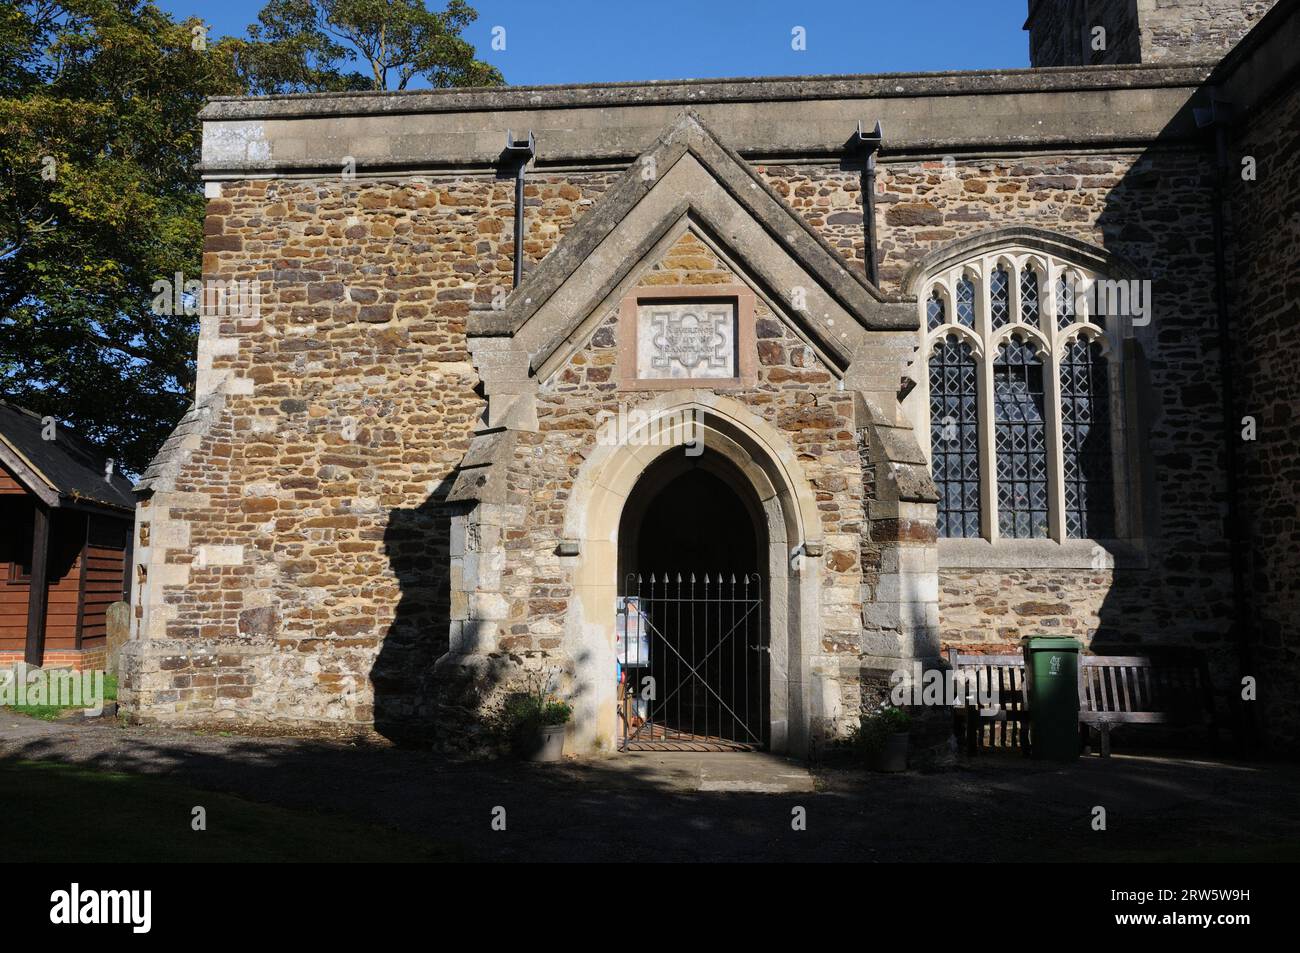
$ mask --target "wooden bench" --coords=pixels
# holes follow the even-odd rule
[[[1100,735],[1101,757],[1110,756],[1110,733],[1115,726],[1125,724],[1156,724],[1183,727],[1207,726],[1212,744],[1217,741],[1213,694],[1207,665],[1203,658],[1086,655],[1081,657],[1079,669],[1080,724],[1082,732],[1095,731]]]
[[[1208,665],[1202,657],[1186,654],[1166,657],[1081,655],[1078,673],[1080,743],[1087,745],[1090,730],[1099,734],[1101,757],[1110,757],[1110,735],[1115,726],[1127,724],[1154,724],[1182,727],[1206,726],[1212,745],[1217,741],[1217,727]],[[1028,701],[1025,695],[1024,660],[1022,655],[963,655],[949,648],[948,659],[951,669],[976,680],[981,696],[991,689],[997,690],[997,709],[982,712],[968,702],[954,707],[954,730],[959,738],[965,737],[968,753],[978,753],[986,727],[990,729],[990,748],[998,741],[998,726],[1001,725],[1001,747],[1020,747],[1027,752],[1030,745]]]
[[[989,746],[1028,748],[1028,713],[1025,695],[1024,662],[1022,655],[963,655],[949,648],[948,659],[952,672],[964,674],[977,691],[978,697],[988,697],[996,691],[996,708],[982,711],[967,698],[966,703],[954,707],[954,730],[958,738],[965,738],[968,753],[976,754],[982,743],[985,729],[989,728]],[[997,745],[1000,727],[1001,741]]]

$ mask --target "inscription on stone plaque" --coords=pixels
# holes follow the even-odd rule
[[[728,379],[736,376],[736,308],[733,302],[712,301],[699,303],[656,302],[639,305],[637,313],[637,377],[641,379]]]

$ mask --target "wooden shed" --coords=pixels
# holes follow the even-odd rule
[[[47,426],[38,415],[0,400],[0,666],[24,659],[28,664],[91,669],[104,667],[106,656],[106,610],[111,603],[129,598],[129,564],[134,505],[131,482],[111,468],[105,455],[62,425]]]

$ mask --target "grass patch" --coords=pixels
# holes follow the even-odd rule
[[[460,849],[426,842],[409,834],[361,823],[342,816],[270,806],[150,777],[92,770],[73,765],[19,760],[0,761],[0,804],[22,805],[23,823],[10,825],[4,840],[5,862],[407,862],[452,861],[463,859]],[[192,831],[192,808],[206,808],[206,831]]]
[[[84,710],[84,706],[74,705],[43,704],[39,705],[4,706],[5,710],[11,711],[45,721],[53,721],[58,719],[66,713],[79,710]],[[106,673],[104,677],[104,701],[106,705],[111,702],[115,702],[117,698],[117,679],[115,675]],[[78,677],[80,673],[71,673]]]

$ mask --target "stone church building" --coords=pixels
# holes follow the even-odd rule
[[[1295,0],[1030,0],[1031,70],[519,87],[212,100],[204,110],[205,280],[257,283],[256,306],[202,316],[195,403],[137,487],[133,639],[124,652],[123,706],[144,721],[334,727],[470,745],[501,698],[543,674],[574,707],[569,751],[613,751],[628,717],[618,680],[637,670],[629,624],[650,626],[675,658],[653,670],[663,696],[718,707],[720,722],[691,728],[797,754],[850,728],[902,667],[939,665],[944,650],[1005,651],[1029,634],[1074,635],[1090,650],[1193,647],[1210,659],[1223,713],[1292,748],[1299,743],[1297,430],[1300,215],[1300,3]],[[1239,702],[1241,678],[1257,679],[1258,702]],[[687,622],[707,648],[687,649]]]

